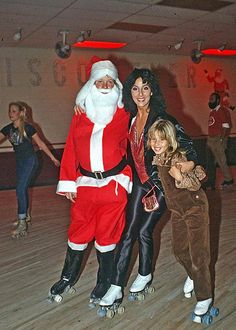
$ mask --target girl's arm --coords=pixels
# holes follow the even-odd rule
[[[52,160],[55,165],[55,166],[59,167],[60,165],[60,161],[56,159],[50,150],[47,146],[41,139],[38,134],[39,133],[35,133],[32,137],[34,141],[38,146],[40,150],[44,151],[47,156]]]
[[[6,141],[6,136],[1,132],[0,133],[0,143],[2,143],[5,139]]]

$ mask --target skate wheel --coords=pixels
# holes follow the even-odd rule
[[[145,295],[143,294],[138,294],[137,299],[139,301],[144,301],[145,297]]]
[[[76,291],[77,290],[73,287],[70,287],[68,290],[69,295],[70,294],[74,294]]]
[[[54,301],[58,303],[62,302],[63,298],[61,295],[57,295],[54,297]]]
[[[92,309],[96,307],[96,304],[94,302],[90,302],[88,305],[90,309]]]
[[[191,315],[191,320],[196,323],[202,323],[202,320],[201,316],[196,315],[193,311]]]
[[[189,299],[190,298],[192,297],[192,292],[186,292],[188,293],[184,293],[185,298]]]
[[[126,311],[125,310],[124,306],[119,306],[118,310],[117,311],[118,314],[122,314]]]
[[[105,309],[100,307],[97,311],[97,315],[100,317],[105,317],[106,315],[106,310]]]
[[[219,309],[214,307],[211,307],[210,311],[209,312],[212,317],[215,317],[219,315]]]
[[[155,292],[155,288],[153,287],[149,287],[148,289],[148,293],[154,293]]]
[[[205,314],[202,318],[202,323],[204,323],[206,325],[210,325],[212,322],[212,316],[210,315]]]
[[[107,309],[106,317],[111,319],[112,318],[114,317],[115,313],[113,310],[109,309],[108,311]]]
[[[132,302],[136,300],[135,296],[131,294],[128,295],[128,300]]]

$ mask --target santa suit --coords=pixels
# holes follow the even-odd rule
[[[85,114],[79,115],[74,115],[61,162],[60,178],[57,189],[57,193],[62,195],[66,192],[70,192],[77,193],[77,197],[71,208],[71,221],[68,232],[68,245],[74,250],[84,250],[89,242],[95,238],[95,246],[101,251],[106,252],[115,248],[115,244],[119,242],[124,227],[125,219],[125,209],[127,201],[127,194],[131,189],[131,171],[130,167],[126,165],[120,173],[103,179],[98,179],[82,175],[80,172],[80,166],[88,171],[99,171],[103,172],[114,168],[122,159],[126,155],[127,139],[129,116],[123,109],[117,108],[115,113],[111,122],[106,125],[98,124],[94,124]]]

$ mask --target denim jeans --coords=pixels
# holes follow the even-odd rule
[[[26,159],[17,160],[16,163],[16,174],[17,178],[16,191],[18,206],[18,215],[19,219],[24,219],[26,216],[29,205],[28,188],[30,184],[32,178],[35,173],[38,166],[38,160],[36,155],[32,155],[32,156]]]

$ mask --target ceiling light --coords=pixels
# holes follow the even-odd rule
[[[14,33],[13,38],[14,41],[20,41],[22,38],[22,28],[18,28],[18,31]]]
[[[121,48],[127,45],[127,43],[115,42],[111,42],[97,41],[87,40],[89,41],[77,42],[71,45],[74,47],[79,48],[91,48],[108,49],[114,49]]]
[[[225,44],[223,44],[217,49],[220,51],[221,51],[225,50],[226,46],[226,42]]]
[[[70,57],[71,53],[71,47],[70,45],[66,43],[66,35],[70,32],[65,30],[63,31],[59,31],[58,34],[59,36],[61,33],[62,37],[62,41],[58,41],[55,46],[55,51],[59,57],[64,59]]]
[[[181,41],[175,44],[174,43],[174,48],[177,50],[181,49],[184,41],[184,39],[181,40]]]

